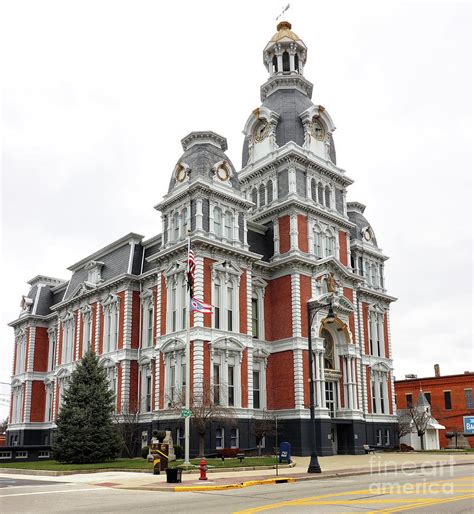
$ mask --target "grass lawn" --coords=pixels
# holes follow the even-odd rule
[[[29,462],[18,462],[0,463],[0,468],[9,468],[39,470],[60,471],[75,471],[105,469],[123,469],[132,470],[144,469],[152,471],[154,465],[141,458],[134,459],[119,459],[109,462],[90,464],[62,464],[53,460],[49,460]],[[225,463],[218,459],[207,459],[208,466],[219,468],[225,468],[245,466],[267,466],[275,464],[275,457],[250,457],[244,459],[241,465],[239,459],[225,459]],[[182,464],[184,460],[179,460],[170,464],[172,467]],[[192,459],[191,463],[195,465],[199,465],[200,459]]]

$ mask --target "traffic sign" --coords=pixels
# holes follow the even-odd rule
[[[185,418],[187,417],[191,417],[192,413],[191,414],[191,410],[187,409],[182,409],[181,413],[181,417]]]

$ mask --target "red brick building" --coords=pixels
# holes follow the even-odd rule
[[[462,374],[416,378],[411,378],[395,381],[395,392],[397,409],[404,409],[416,401],[420,387],[431,406],[431,412],[438,422],[447,428],[439,433],[441,449],[447,447],[449,442],[445,435],[446,432],[463,432],[463,416],[474,415],[473,391],[474,387],[474,372],[465,372]],[[468,438],[472,447],[474,442]]]
[[[224,447],[255,447],[250,421],[267,409],[278,414],[281,440],[291,441],[295,455],[311,452],[307,303],[312,297],[321,307],[312,325],[318,448],[319,454],[362,453],[366,443],[389,447],[396,443],[392,349],[389,309],[394,298],[387,294],[384,275],[386,256],[379,247],[372,227],[364,215],[365,205],[346,201],[346,193],[353,180],[337,165],[333,134],[335,127],[327,109],[312,102],[313,85],[303,75],[308,49],[287,22],[281,22],[262,54],[269,78],[260,88],[262,105],[250,113],[244,127],[242,168],[238,172],[226,154],[227,139],[213,132],[192,132],[182,140],[183,151],[174,168],[166,171],[170,189],[156,208],[161,213],[162,231],[148,239],[133,232],[74,263],[66,280],[39,275],[30,280],[19,317],[10,324],[15,333],[9,444],[42,444],[49,442],[71,372],[86,350],[93,349],[106,369],[116,398],[116,412],[138,409],[145,443],[155,429],[170,429],[181,444],[184,428],[176,404],[186,376],[185,359],[187,298],[185,276],[188,231],[196,260],[195,297],[214,306],[214,315],[193,314],[190,332],[190,370],[192,395],[199,397],[205,388],[212,388],[214,401],[234,409],[239,422],[234,427],[212,426],[205,443],[208,450]],[[325,324],[327,302],[332,301],[337,318],[334,324]],[[191,428],[191,453],[197,449],[197,436]],[[328,291],[327,282],[330,273],[336,284]]]

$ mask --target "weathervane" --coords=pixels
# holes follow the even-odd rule
[[[285,12],[290,8],[290,3],[288,3],[283,9],[281,13],[279,14],[275,20],[275,21],[279,21],[277,20],[282,17]]]

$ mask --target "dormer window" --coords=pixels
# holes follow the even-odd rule
[[[91,260],[85,267],[88,272],[87,282],[91,284],[97,285],[102,281],[101,272],[104,263],[99,261],[95,261]]]

